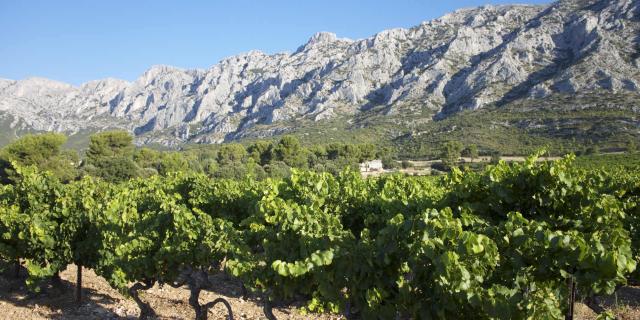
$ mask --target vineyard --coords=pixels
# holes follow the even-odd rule
[[[154,308],[139,294],[157,284],[188,289],[190,304],[197,318],[206,320],[213,305],[224,305],[231,320],[234,311],[223,297],[203,304],[199,298],[211,285],[211,275],[223,273],[238,280],[245,292],[263,297],[265,318],[275,319],[271,306],[303,301],[308,312],[341,314],[348,319],[559,319],[572,318],[574,299],[582,299],[605,320],[613,316],[599,307],[594,297],[613,293],[628,282],[640,280],[635,270],[640,254],[640,172],[617,169],[580,169],[569,156],[553,162],[537,162],[534,156],[521,163],[500,163],[478,172],[455,170],[445,177],[408,177],[396,174],[364,179],[359,173],[347,170],[338,175],[294,170],[290,178],[257,181],[250,178],[242,180],[214,179],[199,173],[179,173],[135,179],[117,184],[89,177],[63,184],[51,174],[15,164],[14,183],[0,186],[0,259],[28,270],[27,285],[33,292],[71,264],[78,265],[77,300],[81,299],[82,269],[90,269],[137,303],[141,319],[155,318]]]

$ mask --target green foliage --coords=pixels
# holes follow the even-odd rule
[[[95,166],[88,164],[83,169],[88,173],[94,176],[99,177],[109,182],[120,182],[128,180],[137,176],[138,174],[138,168],[132,159],[120,157],[105,157]]]
[[[152,168],[157,170],[158,163],[162,156],[162,153],[156,150],[144,147],[139,149],[135,150],[134,156],[134,160],[139,167],[144,169],[145,168]]]
[[[8,145],[0,150],[0,182],[8,182],[11,178],[15,178],[15,171],[11,164],[13,162],[22,166],[35,166],[42,170],[52,172],[55,176],[64,181],[69,181],[75,179],[78,175],[76,167],[79,160],[77,153],[71,150],[62,150],[62,145],[68,140],[64,135],[51,133],[37,135],[27,135]]]
[[[388,156],[386,157],[384,157],[381,159],[383,166],[384,169],[391,170],[399,168],[400,166],[397,161],[392,158]]]
[[[491,153],[490,164],[496,165],[497,164],[500,162],[502,155],[499,151],[495,151]]]
[[[599,147],[595,146],[591,146],[584,149],[586,150],[583,152],[585,155],[595,155],[600,153],[600,151]]]
[[[97,267],[97,273],[106,279],[116,288],[125,291],[131,282],[149,282],[172,283],[178,280],[181,272],[187,268],[211,268],[213,264],[223,260],[224,256],[232,250],[233,240],[237,235],[229,222],[213,218],[197,209],[192,210],[183,203],[183,198],[172,189],[178,182],[175,177],[165,179],[155,178],[130,181],[117,192],[107,206],[102,217],[101,241],[105,245],[101,251],[102,258]]]
[[[477,145],[473,144],[465,148],[462,152],[462,156],[471,158],[473,160],[477,158],[478,158],[479,154],[478,150]]]
[[[124,131],[107,131],[90,136],[90,144],[85,156],[84,168],[86,172],[110,182],[117,182],[127,180],[138,175],[138,167],[134,161],[134,150],[133,139],[131,135]]]
[[[265,167],[265,171],[270,177],[279,178],[285,178],[291,175],[291,169],[286,163],[279,161],[275,161],[270,164],[266,166]]]
[[[463,149],[462,143],[455,141],[448,141],[443,145],[440,157],[442,162],[444,166],[448,168],[452,168],[457,163]]]
[[[127,158],[132,157],[134,152],[133,138],[127,131],[108,131],[95,134],[90,137],[90,142],[89,147],[86,153],[86,161],[90,164],[97,165],[103,158]]]
[[[158,173],[165,175],[171,173],[184,171],[188,171],[190,166],[187,160],[182,153],[178,152],[170,152],[166,153],[163,153],[158,165]]]
[[[256,163],[263,165],[267,164],[271,161],[273,144],[268,141],[258,141],[248,147],[247,151],[250,157],[254,159]]]
[[[15,186],[4,192],[9,192],[9,199],[5,200],[0,210],[0,233],[2,237],[0,245],[0,257],[15,261],[19,259],[23,259],[29,274],[27,285],[34,290],[38,290],[37,284],[43,279],[65,269],[71,258],[70,239],[74,236],[61,229],[67,227],[67,219],[57,212],[56,203],[63,188],[62,184],[53,176],[49,173],[43,174],[38,173],[35,167],[21,167],[17,164],[13,164],[16,174]]]
[[[11,172],[10,160],[22,165],[36,165],[39,169],[51,172],[65,183],[77,179],[80,174],[87,174],[111,182],[123,182],[134,177],[149,177],[157,174],[166,175],[175,172],[199,172],[218,177],[242,179],[248,175],[260,180],[269,177],[287,177],[291,168],[310,168],[315,171],[337,173],[348,167],[356,169],[359,163],[376,158],[382,153],[392,153],[387,149],[379,149],[376,145],[368,143],[360,144],[336,143],[321,145],[303,146],[298,138],[291,136],[285,136],[276,143],[260,140],[246,146],[239,144],[228,144],[191,147],[178,151],[161,151],[145,147],[136,149],[133,143],[133,137],[125,131],[108,131],[92,135],[81,166],[77,171],[80,160],[75,151],[62,149],[66,137],[58,134],[28,135],[0,151],[0,182],[8,183]]]
[[[636,153],[638,149],[638,146],[636,140],[633,138],[632,138],[628,140],[626,144],[626,149],[628,153]]]
[[[520,256],[508,268],[524,272],[521,277],[531,277],[537,281],[543,281],[558,288],[565,286],[561,279],[572,276],[577,279],[581,292],[596,293],[611,293],[617,284],[625,282],[625,275],[634,270],[636,265],[630,253],[629,234],[624,225],[625,215],[622,204],[611,194],[604,193],[600,186],[604,183],[602,175],[583,172],[573,167],[573,158],[568,157],[560,161],[535,164],[536,157],[531,157],[525,163],[509,165],[503,162],[494,167],[488,168],[481,174],[455,172],[450,178],[450,192],[445,204],[458,208],[460,215],[472,215],[485,223],[498,226],[491,233],[495,234],[497,239],[507,239],[500,235],[517,235],[518,241],[498,241],[499,251]],[[545,261],[537,261],[536,257],[545,256]],[[487,226],[477,225],[482,231]]]
[[[104,244],[101,237],[101,226],[100,224],[103,212],[106,208],[105,204],[110,201],[113,191],[113,187],[107,183],[95,180],[90,177],[84,177],[83,179],[66,185],[61,193],[57,198],[56,205],[57,214],[64,218],[64,223],[60,225],[60,229],[55,231],[65,234],[67,238],[60,242],[62,243],[67,242],[69,246],[71,255],[71,262],[84,267],[95,269],[101,257],[99,253],[102,249]]]
[[[217,156],[217,161],[222,165],[230,165],[239,163],[246,157],[247,153],[246,149],[242,145],[238,144],[225,144],[219,149]]]
[[[352,162],[357,163],[375,159],[378,155],[377,148],[372,144],[353,144],[335,143],[327,145],[325,149],[327,158],[331,160],[343,159],[347,159]],[[391,152],[383,152],[388,154]]]
[[[241,280],[251,290],[274,302],[305,298],[309,311],[340,312],[350,309],[354,316],[367,319],[388,318],[560,319],[567,308],[567,279],[574,279],[582,295],[591,296],[610,293],[634,275],[640,254],[640,175],[619,169],[585,170],[575,165],[572,155],[555,162],[537,162],[535,156],[520,164],[500,162],[479,172],[454,170],[444,178],[391,175],[364,179],[358,172],[346,170],[336,175],[292,169],[285,178],[271,179],[209,177],[203,173],[177,172],[114,184],[87,177],[65,185],[52,175],[16,165],[18,178],[14,185],[0,185],[0,258],[25,261],[32,285],[74,262],[93,269],[114,287],[125,292],[131,284],[177,284],[195,272],[207,274],[225,271]],[[240,166],[222,165],[226,169],[237,167],[253,172],[262,166],[250,159]],[[287,163],[274,161],[266,167],[278,165],[288,169]]]
[[[307,161],[307,151],[301,146],[300,142],[297,137],[291,136],[285,136],[272,148],[272,157],[273,161],[281,161],[291,167],[302,168],[306,168],[308,164]]]
[[[218,168],[213,175],[213,176],[217,178],[230,179],[234,179],[239,180],[243,179],[247,176],[248,172],[246,166],[238,164],[234,165],[230,164],[228,165],[223,165]]]
[[[66,141],[66,137],[62,134],[48,133],[47,134],[35,135],[27,135],[7,146],[3,149],[3,153],[13,158],[9,160],[19,161],[21,165],[36,165],[44,163],[50,158],[59,155],[61,147]]]
[[[252,158],[246,162],[246,175],[242,178],[251,178],[257,180],[263,180],[268,177],[267,173],[262,166],[257,163],[254,162],[253,158]]]
[[[578,156],[576,159],[576,166],[587,169],[595,170],[596,169],[608,169],[606,170],[623,168],[630,172],[632,172],[640,167],[640,154],[636,153],[631,154],[611,154],[589,155]]]

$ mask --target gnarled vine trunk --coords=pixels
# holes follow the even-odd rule
[[[600,314],[606,311],[598,302],[596,297],[588,297],[584,299],[584,303],[593,311],[597,314]]]
[[[157,317],[155,312],[149,304],[141,300],[139,296],[139,290],[147,290],[153,287],[155,281],[148,280],[141,283],[139,282],[134,284],[133,286],[129,288],[129,294],[134,300],[137,304],[140,310],[139,319],[143,320],[150,319]]]
[[[277,320],[277,319],[273,313],[273,307],[272,303],[269,298],[265,298],[264,301],[263,310],[265,317],[269,320]]]
[[[19,278],[20,276],[20,272],[21,266],[20,259],[17,259],[14,263],[14,272],[15,278]]]
[[[345,308],[344,315],[347,320],[352,320],[359,319],[356,312],[354,312],[350,301],[347,301],[345,305]]]
[[[567,315],[566,313],[565,318],[565,320],[573,320],[574,318],[574,312],[576,293],[576,285],[575,280],[572,276],[569,280],[568,287],[569,294]]]
[[[77,268],[76,288],[75,291],[75,302],[77,303],[81,303],[82,299],[82,265],[78,263]]]
[[[244,283],[241,283],[241,289],[240,287],[241,293],[241,295],[243,300],[247,300],[248,298],[248,291]]]
[[[179,283],[171,283],[170,285],[176,288],[186,284],[188,285],[190,292],[189,303],[194,310],[196,320],[208,320],[208,310],[214,307],[216,304],[221,303],[226,307],[228,314],[227,320],[233,320],[233,314],[231,306],[229,302],[223,298],[218,298],[203,305],[200,304],[199,297],[202,290],[211,286],[207,272],[202,270],[194,270],[190,269],[183,272],[182,275],[183,281]]]

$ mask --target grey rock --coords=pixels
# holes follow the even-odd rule
[[[254,51],[227,58],[207,70],[185,70],[168,66],[154,66],[133,82],[111,79],[92,81],[77,87],[45,79],[33,78],[17,81],[0,79],[0,110],[16,119],[12,125],[35,130],[73,132],[122,127],[136,134],[138,143],[159,143],[171,146],[185,142],[216,143],[239,137],[256,125],[308,119],[318,121],[338,116],[350,116],[376,107],[389,114],[426,111],[437,117],[444,117],[466,109],[477,109],[492,104],[504,105],[519,99],[542,98],[552,94],[605,90],[610,92],[637,91],[640,85],[640,0],[564,0],[545,6],[509,5],[463,9],[411,28],[386,30],[366,39],[356,40],[342,39],[331,33],[321,32],[314,35],[294,52],[270,55]],[[275,134],[281,131],[269,129],[264,135]]]

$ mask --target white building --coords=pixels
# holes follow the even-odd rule
[[[372,160],[360,164],[360,172],[376,172],[383,171],[383,165],[381,160]]]

